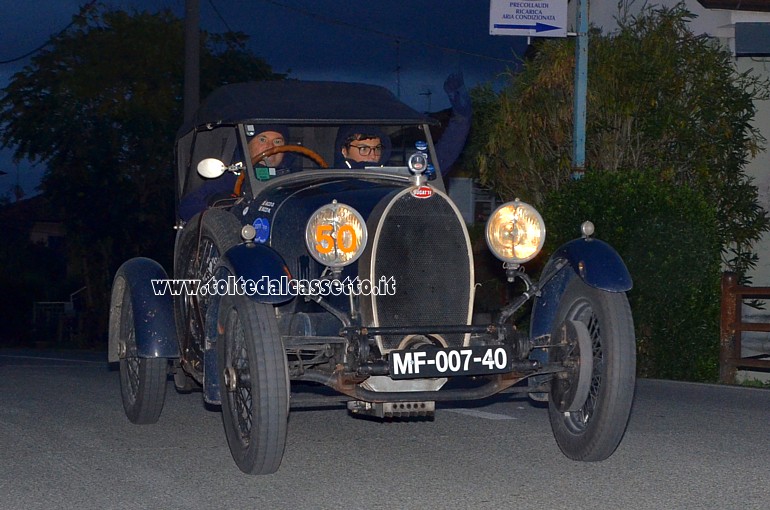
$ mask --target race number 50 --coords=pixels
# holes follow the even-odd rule
[[[347,224],[339,227],[336,233],[336,242],[333,224],[321,224],[316,226],[315,239],[317,243],[315,247],[318,252],[324,254],[328,254],[333,250],[335,246],[344,253],[349,253],[354,252],[358,245],[358,241],[356,233],[353,227]]]

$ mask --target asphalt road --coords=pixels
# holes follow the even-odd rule
[[[520,396],[511,395],[477,404],[462,404],[440,407],[434,421],[385,423],[353,418],[340,406],[294,408],[291,413],[286,454],[278,474],[260,477],[246,476],[236,468],[227,449],[219,412],[204,407],[200,394],[179,395],[169,382],[166,405],[157,425],[136,426],[126,421],[120,400],[118,374],[98,358],[62,361],[58,356],[28,357],[24,353],[0,351],[0,510],[9,509],[420,509],[770,509],[770,390],[645,380],[639,380],[633,414],[624,440],[612,458],[600,463],[577,463],[563,457],[553,439],[545,409]]]

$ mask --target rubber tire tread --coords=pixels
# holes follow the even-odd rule
[[[125,380],[127,376],[127,360],[121,359],[119,363],[121,394],[124,410],[130,422],[137,424],[152,424],[158,421],[164,405],[168,370],[168,360],[164,358],[139,358],[138,387],[132,403],[126,392],[130,391]],[[129,284],[125,281],[125,288],[122,298],[122,304],[121,321],[136,321],[133,309]],[[136,350],[136,346],[127,346],[127,350]],[[133,323],[131,327],[136,331],[136,327]],[[121,340],[128,342],[128,337]]]
[[[623,438],[629,419],[635,392],[636,374],[636,345],[633,321],[626,294],[603,291],[589,286],[579,278],[574,278],[567,287],[560,301],[555,323],[558,328],[577,301],[584,299],[588,300],[594,313],[598,318],[601,333],[604,368],[596,406],[584,431],[576,433],[569,429],[565,423],[566,417],[556,409],[553,399],[549,399],[549,417],[555,439],[562,452],[571,459],[581,461],[601,461],[613,454]]]
[[[220,334],[217,340],[220,365],[220,386],[222,390],[222,405],[223,421],[232,456],[241,470],[248,474],[271,474],[279,469],[284,454],[288,425],[290,383],[286,357],[272,306],[254,302],[245,296],[224,296],[220,308],[220,326],[223,317],[233,306],[237,312],[246,337],[252,385],[251,389],[253,402],[257,402],[258,412],[253,417],[249,447],[243,448],[238,437],[237,423],[232,422],[223,375],[225,355],[225,334]]]
[[[139,360],[140,380],[145,382],[140,384],[140,392],[136,398],[135,405],[130,409],[125,407],[124,399],[124,409],[129,420],[136,424],[154,424],[158,421],[164,406],[168,371],[168,360],[164,358],[143,358]]]

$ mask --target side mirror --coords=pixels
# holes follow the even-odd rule
[[[200,176],[207,178],[217,178],[224,174],[227,168],[222,161],[214,158],[207,158],[200,161],[197,166],[197,171]]]

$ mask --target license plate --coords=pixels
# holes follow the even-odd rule
[[[472,347],[439,349],[435,348],[428,348],[417,350],[402,350],[392,351],[389,356],[390,375],[391,379],[407,379],[429,377],[439,377],[465,375],[484,375],[511,372],[511,351],[509,346],[473,346]]]

